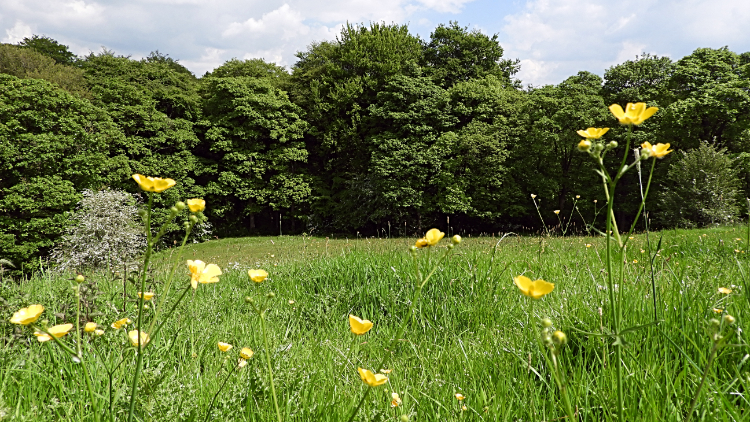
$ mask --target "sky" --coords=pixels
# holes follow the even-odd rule
[[[259,58],[290,68],[296,61],[295,52],[304,51],[314,41],[334,40],[346,23],[386,22],[408,25],[411,32],[426,40],[437,25],[451,21],[489,35],[497,34],[505,58],[520,59],[521,70],[517,76],[526,85],[557,84],[583,70],[602,75],[607,68],[646,53],[678,59],[701,47],[719,48],[725,46],[737,53],[750,51],[750,0],[494,0],[126,0],[24,0],[1,2],[0,7],[0,42],[15,43],[34,34],[48,36],[68,46],[75,54],[84,55],[106,49],[137,59],[157,50],[176,59],[199,77],[232,58],[244,59]]]

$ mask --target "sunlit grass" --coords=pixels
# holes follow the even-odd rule
[[[588,334],[606,331],[607,299],[602,238],[506,237],[492,254],[499,237],[467,237],[426,287],[414,321],[393,353],[391,368],[374,368],[390,350],[386,350],[406,314],[415,286],[413,267],[407,249],[416,239],[334,239],[286,236],[219,240],[185,246],[184,258],[219,264],[223,272],[219,283],[205,285],[189,295],[145,356],[136,416],[143,420],[203,420],[222,381],[237,364],[216,347],[219,341],[256,351],[248,365],[230,376],[208,419],[265,421],[275,419],[258,318],[243,298],[272,291],[276,294],[267,317],[277,393],[284,420],[346,421],[365,387],[356,368],[391,369],[388,383],[372,391],[356,420],[393,420],[407,414],[414,420],[553,420],[565,416],[549,370],[536,342],[540,318],[550,318],[569,338],[559,360],[568,378],[568,392],[583,421],[615,420],[615,401],[612,339]],[[738,261],[746,266],[746,228],[737,226],[702,230],[673,230],[649,234],[653,253],[661,236],[661,249],[654,261],[659,325],[627,334],[624,358],[626,382],[625,412],[629,420],[682,420],[700,379],[711,348],[709,323],[717,308],[736,317],[741,330],[747,330],[748,302]],[[49,342],[41,344],[10,323],[1,324],[5,345],[0,352],[0,412],[18,420],[93,420],[78,366]],[[743,396],[748,374],[746,347],[725,349],[718,357],[696,406],[706,420],[742,420],[748,406]],[[68,279],[45,273],[25,282],[0,286],[5,321],[21,307],[44,302],[49,326],[68,322],[74,297]],[[110,329],[101,337],[84,336],[84,350],[92,344],[95,389],[107,403],[108,377],[101,361],[115,363],[124,356],[123,364],[114,371],[113,407],[118,419],[127,417],[128,389],[134,358],[125,332]],[[626,326],[650,323],[654,319],[649,257],[644,234],[637,234],[628,246],[625,285],[621,287]],[[119,318],[136,318],[136,285],[127,284],[124,312],[122,275],[86,274],[88,280],[95,280],[101,295],[94,299],[89,318],[104,328]],[[532,317],[512,278],[520,274],[555,283],[554,291],[536,302]],[[350,314],[373,321],[374,328],[353,342],[348,320]],[[246,275],[251,268],[264,268],[271,276],[256,286]],[[147,290],[158,293],[164,279],[158,269],[148,280]],[[154,257],[157,266],[176,251],[166,250]],[[186,267],[181,266],[177,283],[190,283]],[[418,251],[436,260],[442,249]],[[403,403],[391,408],[392,392],[397,392]],[[718,287],[732,288],[732,295],[719,294]],[[456,392],[466,397],[459,403]]]

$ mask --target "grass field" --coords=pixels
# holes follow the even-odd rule
[[[407,250],[415,239],[333,239],[285,236],[218,240],[186,246],[174,282],[187,285],[190,279],[184,260],[193,259],[219,264],[224,273],[217,284],[203,284],[188,296],[145,355],[135,415],[142,421],[272,421],[275,415],[264,359],[270,353],[283,420],[347,421],[366,387],[358,376],[357,367],[372,369],[385,357],[390,381],[369,393],[355,421],[396,421],[406,414],[413,421],[565,421],[560,395],[539,342],[540,318],[548,318],[569,338],[560,355],[567,390],[581,421],[616,420],[616,388],[613,346],[609,333],[603,238],[505,237],[464,238],[426,286],[412,320],[394,351],[387,348],[406,315],[416,287],[414,264]],[[644,234],[635,235],[627,250],[624,282],[615,289],[622,298],[625,327],[647,325],[624,335],[625,414],[628,421],[684,421],[692,398],[706,376],[691,420],[740,421],[750,419],[745,391],[750,382],[746,337],[750,298],[744,286],[747,269],[747,228],[737,226],[702,230],[681,230],[650,233],[650,250]],[[52,342],[38,343],[28,329],[7,322],[15,310],[36,303],[43,304],[49,325],[75,320],[75,297],[68,278],[45,272],[21,283],[4,281],[0,287],[3,345],[0,351],[0,421],[94,421],[80,366]],[[109,329],[110,322],[126,317],[136,319],[136,287],[127,281],[123,298],[123,274],[86,274],[92,290],[86,294],[88,319],[108,328],[102,337],[84,336],[83,345],[102,412],[111,408],[119,421],[126,416],[135,357],[123,330]],[[719,310],[734,316],[738,322],[725,330],[730,339],[706,370],[712,346],[711,318],[720,318]],[[513,285],[513,277],[521,274],[555,283],[554,291],[534,303]],[[159,295],[170,264],[180,252],[172,250],[157,254],[150,289]],[[264,348],[258,316],[244,298],[268,302],[269,349]],[[375,322],[373,330],[356,338],[349,330],[349,313]],[[444,254],[447,240],[437,247],[417,251],[423,271]],[[250,347],[256,352],[245,368],[235,370],[239,348]],[[264,268],[271,276],[260,285],[248,280],[247,269]],[[235,346],[225,354],[216,347],[219,340]],[[400,406],[391,407],[393,391],[403,400]],[[732,288],[732,294],[719,294],[718,287]],[[69,335],[62,340],[72,345],[76,336]],[[652,273],[648,250],[654,257]]]

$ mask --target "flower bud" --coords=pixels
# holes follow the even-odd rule
[[[189,221],[193,224],[197,224],[199,222],[198,218],[194,215],[190,215],[189,217]]]
[[[409,416],[405,414],[401,416],[400,419],[401,422],[409,422],[410,420]]]
[[[175,205],[176,208],[181,211],[182,209],[183,211],[186,207],[186,204],[184,202],[180,201],[178,201]]]
[[[413,245],[409,247],[409,252],[413,254],[414,253],[416,253],[417,249],[417,247]]]
[[[615,141],[610,141],[608,145],[608,148],[613,149],[617,147],[618,145],[619,144]]]
[[[145,218],[147,214],[147,211],[143,209],[141,209],[138,211],[138,215],[143,218]]]
[[[565,333],[561,331],[558,330],[553,333],[552,338],[554,343],[558,345],[565,345],[567,342],[567,337]]]
[[[733,325],[736,321],[735,317],[732,316],[728,314],[725,314],[723,317],[723,322],[729,325]]]
[[[553,323],[550,318],[545,318],[541,320],[543,328],[548,328],[552,326],[553,324]]]
[[[266,296],[267,298],[271,299],[275,297],[275,294],[273,292],[269,292]]]
[[[184,225],[185,230],[190,229],[191,224],[189,223],[191,222],[185,221],[183,225]]]
[[[577,145],[579,151],[584,152],[588,152],[591,148],[592,144],[590,140],[586,139],[579,141],[578,147]]]
[[[172,215],[176,215],[180,212],[179,211],[176,206],[172,206],[171,208],[170,206],[170,212]]]
[[[457,235],[455,235],[451,238],[451,242],[456,245],[460,244],[462,240],[461,236]]]
[[[452,250],[454,248],[454,244],[450,244],[446,246],[448,247],[447,248],[450,250]]]
[[[251,304],[255,302],[254,301],[253,298],[252,298],[248,296],[247,295],[244,299],[245,303]]]
[[[711,326],[717,329],[720,327],[720,321],[714,318],[713,317],[710,321]]]
[[[85,280],[84,276],[79,274],[75,278],[76,283],[78,283],[79,284],[84,282]]]
[[[650,157],[651,153],[650,149],[642,148],[640,154],[640,159],[642,160],[646,160]]]

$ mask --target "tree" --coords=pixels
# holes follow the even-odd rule
[[[447,89],[459,82],[492,75],[509,85],[513,84],[512,78],[519,70],[519,60],[502,59],[504,51],[497,41],[497,34],[490,37],[477,30],[468,31],[468,27],[460,27],[457,22],[451,21],[448,26],[441,24],[430,34],[430,42],[425,45],[422,65],[426,74],[432,77],[435,83]]]
[[[83,71],[75,67],[58,64],[52,59],[32,49],[20,47],[8,44],[0,44],[0,73],[11,75],[21,78],[44,79],[71,93],[84,98],[91,98]]]
[[[284,68],[273,63],[268,63],[261,59],[240,60],[233,58],[212,71],[207,73],[204,77],[210,76],[219,78],[234,77],[248,77],[264,79],[268,79],[275,87],[285,91],[289,90],[291,76]]]
[[[43,80],[21,79],[7,75],[0,75],[0,170],[0,247],[3,257],[28,268],[38,257],[46,254],[64,230],[68,221],[67,213],[81,200],[80,193],[83,189],[96,189],[129,174],[126,161],[110,156],[110,145],[122,143],[123,135],[105,112]]]
[[[64,45],[49,37],[45,36],[33,35],[31,38],[25,37],[18,45],[25,48],[31,49],[43,55],[53,59],[56,63],[64,65],[71,65],[75,63],[77,56],[70,51],[68,46]]]
[[[740,210],[738,201],[740,181],[732,159],[726,153],[726,149],[718,149],[706,142],[702,142],[697,148],[690,151],[678,151],[682,156],[669,167],[667,187],[661,194],[660,203],[663,210],[655,215],[660,223],[671,226],[693,227],[728,223],[736,220]]]
[[[607,104],[619,104],[624,105],[628,103],[645,102],[650,106],[663,107],[672,102],[672,96],[668,86],[674,71],[674,64],[669,57],[661,57],[644,53],[635,59],[611,67],[605,71],[602,93]]]
[[[202,152],[207,161],[206,192],[212,200],[211,213],[222,219],[224,232],[247,233],[247,229],[255,229],[255,215],[263,212],[287,210],[297,217],[311,194],[308,178],[303,169],[308,156],[302,137],[306,128],[305,122],[301,120],[299,108],[290,102],[286,94],[274,86],[270,80],[250,77],[206,77],[203,88],[205,121],[203,123],[207,151]]]

